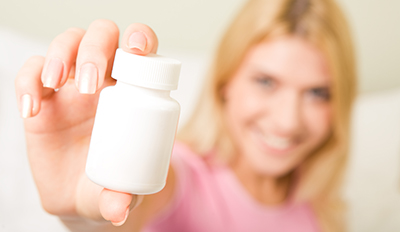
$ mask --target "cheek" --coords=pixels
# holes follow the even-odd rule
[[[250,123],[256,119],[259,114],[260,116],[265,108],[263,102],[262,97],[258,96],[251,87],[252,86],[247,86],[242,83],[237,83],[237,85],[230,86],[231,88],[228,93],[226,100],[225,107],[226,117],[230,125],[235,131],[244,126]]]
[[[313,106],[306,110],[305,119],[306,125],[311,137],[311,140],[315,142],[316,143],[321,142],[330,134],[332,125],[332,112],[331,108],[329,104],[318,106]]]
[[[247,153],[249,141],[246,135],[248,131],[249,126],[253,124],[262,113],[263,108],[263,104],[252,89],[244,83],[236,82],[229,86],[225,100],[225,123],[238,153]]]

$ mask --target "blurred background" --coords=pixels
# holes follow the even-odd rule
[[[71,0],[67,1],[57,0],[15,0],[11,1],[0,1],[0,26],[36,39],[47,44],[57,35],[70,27],[77,27],[86,28],[93,20],[101,18],[110,19],[117,23],[122,33],[127,26],[134,22],[146,23],[154,29],[160,39],[160,52],[167,50],[210,55],[230,20],[246,0],[220,0],[216,1],[208,0],[176,0],[172,1],[152,0],[141,1],[137,0],[116,0],[112,1],[98,0]],[[365,91],[375,91],[400,86],[400,64],[400,30],[396,22],[400,22],[400,1],[394,0],[338,0],[346,12],[352,27],[360,62],[360,90]]]
[[[101,18],[113,20],[119,27],[122,34],[128,25],[134,22],[145,23],[152,27],[158,36],[160,42],[159,49],[160,54],[180,59],[183,63],[182,73],[178,90],[172,94],[182,105],[181,125],[186,121],[194,106],[215,47],[230,21],[246,0],[177,0],[173,1],[153,0],[116,0],[112,1],[98,0],[71,0],[67,1],[55,0],[19,0],[7,1],[0,1],[0,231],[66,231],[57,218],[47,214],[41,209],[39,199],[30,172],[26,157],[23,125],[17,109],[13,83],[17,72],[27,58],[33,55],[45,55],[47,47],[53,38],[70,27],[80,27],[86,29],[93,20]],[[354,111],[352,145],[349,170],[344,193],[349,202],[349,210],[350,231],[400,231],[400,63],[400,13],[400,0],[338,0],[347,15],[352,29],[359,66],[359,97]]]

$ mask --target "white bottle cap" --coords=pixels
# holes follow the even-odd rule
[[[114,62],[112,73],[113,78],[126,83],[148,88],[164,90],[176,90],[178,85],[181,63],[180,61],[155,54],[149,54],[145,56],[136,55],[126,52],[119,48],[116,52]]]

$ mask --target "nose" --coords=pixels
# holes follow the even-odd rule
[[[276,100],[273,109],[270,109],[270,114],[272,118],[272,127],[275,134],[280,136],[287,137],[291,137],[296,135],[300,133],[301,129],[302,120],[301,119],[301,104],[300,97],[295,93],[284,93]]]

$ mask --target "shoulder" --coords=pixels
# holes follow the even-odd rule
[[[202,156],[193,151],[189,146],[184,143],[183,143],[179,141],[175,142],[173,150],[171,159],[171,163],[173,168],[177,168],[177,166],[183,165],[187,165],[193,168],[197,168],[202,167],[206,165]]]
[[[173,173],[173,180],[168,177],[168,182],[174,182],[173,193],[171,199],[168,204],[147,226],[145,231],[193,231],[193,226],[201,227],[198,222],[198,218],[204,218],[204,216],[210,209],[210,202],[215,194],[213,190],[214,182],[212,167],[207,164],[202,156],[193,151],[190,147],[179,141],[174,144],[171,160],[170,173]]]
[[[173,150],[172,153],[172,161],[174,161],[177,159],[183,159],[187,162],[200,162],[202,159],[201,155],[197,153],[191,148],[186,144],[182,142],[178,141],[177,140],[174,144]]]
[[[213,174],[212,170],[212,166],[205,161],[205,157],[195,152],[187,145],[179,141],[174,144],[174,148],[172,153],[171,162],[171,167],[176,174],[175,176],[177,184],[177,189],[184,191],[189,188],[201,188],[203,183],[207,183]],[[186,193],[185,191],[181,193]]]

